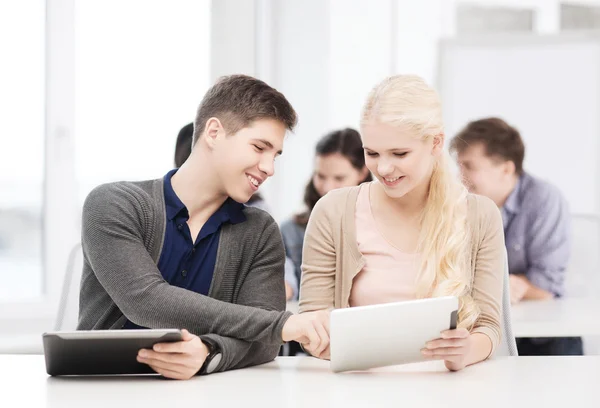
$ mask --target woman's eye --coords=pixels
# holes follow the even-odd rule
[[[252,145],[259,151],[263,151],[264,149],[257,145]]]
[[[403,152],[401,153],[395,153],[393,154],[397,157],[404,157],[409,153],[407,152]]]
[[[374,157],[378,155],[378,153],[368,152],[366,154],[371,157]]]

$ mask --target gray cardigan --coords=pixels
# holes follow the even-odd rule
[[[150,328],[185,328],[197,335],[215,340],[221,347],[223,358],[217,370],[221,371],[264,363],[275,358],[282,343],[282,328],[291,314],[285,311],[284,266],[284,249],[280,232],[274,220],[264,211],[249,207],[244,209],[247,221],[235,225],[227,224],[222,226],[213,279],[208,296],[170,285],[163,278],[157,267],[162,248],[166,221],[162,179],[139,182],[121,182],[102,185],[93,190],[86,199],[83,210],[82,239],[84,262],[80,296],[79,330],[120,329],[128,319],[138,325]]]

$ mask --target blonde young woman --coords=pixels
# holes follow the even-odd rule
[[[376,178],[373,182],[333,191],[321,199],[312,211],[305,236],[300,297],[300,312],[306,312],[449,295],[459,296],[459,328],[441,333],[440,338],[423,345],[422,354],[432,359],[442,359],[449,370],[458,370],[488,358],[499,343],[502,282],[504,266],[504,240],[500,211],[490,199],[468,193],[461,183],[451,172],[449,156],[443,148],[445,139],[440,102],[436,92],[417,76],[400,75],[387,78],[372,90],[364,107],[361,122],[361,133],[367,167]],[[328,359],[330,354],[327,349],[316,357]]]

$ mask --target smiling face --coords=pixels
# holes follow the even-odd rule
[[[443,135],[421,139],[407,130],[378,122],[364,124],[361,131],[365,155],[366,166],[382,185],[386,194],[392,198],[400,198],[410,193],[416,189],[426,189],[430,180],[436,158],[441,153],[443,144]]]
[[[211,144],[214,169],[225,193],[234,200],[241,203],[246,203],[259,188],[261,184],[274,174],[274,161],[282,153],[283,143],[286,131],[285,125],[277,120],[269,119],[260,119],[253,122],[248,126],[243,128],[233,135],[228,135],[221,127]]]

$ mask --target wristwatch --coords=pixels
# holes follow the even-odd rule
[[[216,370],[220,363],[222,358],[222,354],[218,343],[211,339],[206,337],[202,337],[201,339],[203,343],[207,346],[209,352],[199,372],[200,375],[207,374],[211,374]]]

